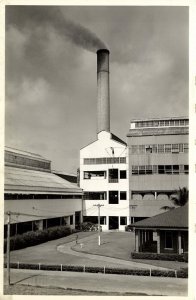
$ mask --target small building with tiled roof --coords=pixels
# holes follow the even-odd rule
[[[188,203],[187,205],[174,209],[172,209],[164,213],[137,222],[131,225],[135,230],[135,252],[142,252],[165,253],[173,253],[182,254],[188,251]]]

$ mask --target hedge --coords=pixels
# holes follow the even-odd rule
[[[184,262],[188,262],[188,255],[187,253],[179,255],[180,254],[176,254],[168,253],[170,254],[164,253],[159,254],[155,253],[139,252],[132,252],[131,255],[132,258],[135,259],[140,259],[157,260],[175,261]]]
[[[171,277],[184,278],[188,278],[188,268],[180,268],[182,269],[176,271],[172,270],[140,269],[126,269],[120,268],[98,267],[81,266],[73,265],[53,265],[39,264],[17,263],[11,263],[10,268],[19,269],[43,270],[54,271],[67,271],[80,272],[97,273],[114,274],[125,275],[142,276]],[[4,267],[7,268],[6,263],[4,263]]]
[[[63,226],[59,226],[55,227],[52,227],[44,230],[32,231],[24,233],[20,235],[16,235],[10,238],[10,250],[16,250],[21,249],[27,247],[33,246],[52,240],[64,237],[69,235],[73,232],[72,231],[69,227]],[[4,253],[6,252],[7,244],[7,239],[4,239]]]

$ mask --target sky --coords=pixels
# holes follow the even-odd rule
[[[188,116],[188,26],[189,16],[188,7],[118,6],[114,7],[110,6],[15,6],[11,5],[6,7],[6,28],[5,61],[6,65],[5,74],[5,142],[6,146],[39,154],[52,161],[52,169],[75,174],[79,164],[79,150],[97,138],[96,130],[97,118],[96,114],[97,80],[97,61],[96,50],[103,47],[110,49],[110,82],[111,132],[126,142],[131,119],[138,119],[156,117]]]

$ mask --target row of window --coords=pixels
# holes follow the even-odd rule
[[[187,165],[142,165],[140,166],[132,166],[132,175],[140,175],[157,174],[188,174],[189,172],[189,166]]]
[[[187,153],[189,148],[188,143],[179,143],[181,144],[175,143],[177,144],[159,144],[141,145],[132,145],[131,148],[131,154],[136,154],[161,153]]]
[[[120,171],[117,169],[109,169],[108,172],[108,178],[109,182],[118,182],[118,179],[125,179],[127,178],[127,174],[126,170],[120,170]],[[106,179],[107,177],[107,171],[84,171],[83,176],[84,179]]]
[[[126,157],[102,157],[100,158],[84,158],[84,165],[103,164],[113,164],[126,163]]]
[[[83,218],[84,222],[91,222],[95,224],[99,223],[98,222],[98,216],[84,216]],[[121,216],[120,217],[120,225],[127,225],[127,217]],[[107,225],[107,221],[105,220],[107,220],[106,216],[100,216],[100,224],[103,225]],[[116,224],[118,228],[118,222],[119,224],[118,217],[114,217],[112,218],[117,218],[117,224]],[[109,224],[110,222],[110,218],[111,218],[113,217],[109,217]]]
[[[50,170],[50,162],[38,160],[25,157],[20,156],[10,153],[5,152],[5,162],[9,163],[13,163],[15,164],[28,166],[33,167],[45,169]]]
[[[185,119],[180,119],[182,120],[157,120],[147,121],[143,121],[135,122],[135,126],[136,128],[145,127],[161,127],[178,126],[188,126],[189,124],[189,120]]]
[[[16,200],[39,199],[75,199],[82,198],[82,195],[68,195],[50,194],[8,194],[6,193],[4,197],[5,200]]]
[[[119,202],[119,200],[127,200],[127,192],[125,191],[109,191],[108,194],[109,200],[109,204],[118,204]],[[102,191],[98,192],[84,192],[83,200],[107,200],[107,192],[105,191]]]

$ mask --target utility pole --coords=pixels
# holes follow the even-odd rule
[[[9,212],[7,212],[8,217],[7,226],[7,283],[9,287],[10,284],[10,217],[11,213]]]
[[[98,244],[100,247],[101,242],[100,241],[100,207],[105,205],[101,204],[97,204],[92,206],[97,206],[98,208]]]

